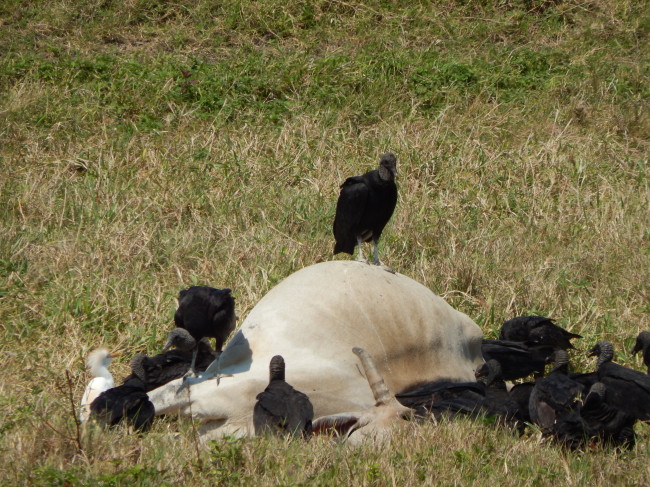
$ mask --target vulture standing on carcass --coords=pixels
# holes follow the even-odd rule
[[[607,392],[607,403],[611,406],[626,412],[631,416],[642,421],[650,421],[650,375],[623,366],[613,362],[614,351],[612,343],[602,339],[588,352],[592,356],[598,356],[597,367],[597,380],[605,385]]]
[[[91,404],[101,393],[110,388],[114,387],[114,380],[108,368],[113,359],[109,351],[104,348],[99,348],[89,353],[86,362],[87,367],[93,377],[86,387],[81,400],[80,409],[80,420],[84,421],[89,418]]]
[[[506,321],[503,323],[500,334],[499,339],[522,342],[526,342],[529,344],[550,346],[557,349],[565,349],[574,348],[569,339],[577,338],[581,338],[581,335],[572,333],[554,324],[554,320],[552,319],[540,316],[519,316]]]
[[[269,368],[270,372],[270,381],[265,390],[257,395],[257,401],[254,407],[253,421],[256,435],[267,433],[297,435],[307,438],[312,434],[313,407],[307,395],[295,389],[285,381],[285,363],[282,356],[276,355],[271,359]]]
[[[333,231],[336,242],[334,249],[334,254],[344,252],[353,255],[354,247],[358,245],[358,260],[364,261],[362,250],[362,243],[372,241],[374,245],[374,264],[379,265],[378,250],[378,241],[384,228],[393,214],[397,200],[397,188],[395,183],[396,171],[396,156],[390,152],[381,156],[379,168],[368,172],[360,176],[348,177],[341,186],[340,194],[337,202],[336,213],[333,225]]]
[[[216,353],[220,355],[226,339],[235,328],[236,317],[234,307],[234,299],[231,295],[231,289],[217,289],[205,286],[192,286],[187,289],[179,291],[178,306],[174,318],[176,326],[187,330],[197,343],[204,337],[216,338]],[[195,346],[189,374],[196,374],[195,365],[198,353],[198,346]]]
[[[154,356],[144,356],[141,361],[142,373],[139,378],[144,381],[146,392],[150,391],[171,381],[182,377],[189,372],[194,350],[198,350],[195,366],[197,371],[204,371],[214,361],[217,356],[205,338],[197,343],[187,330],[180,328],[175,328],[170,332],[163,352]],[[135,376],[135,372],[125,379],[124,383]],[[169,350],[172,346],[175,349]]]
[[[635,345],[632,351],[633,355],[641,351],[644,364],[647,368],[647,373],[650,374],[650,332],[644,331],[637,336]]]
[[[138,352],[131,360],[132,375],[122,385],[106,390],[95,399],[90,406],[91,418],[97,420],[104,425],[113,426],[124,421],[138,431],[145,431],[150,427],[156,411],[145,390],[144,372],[142,363],[146,356]]]

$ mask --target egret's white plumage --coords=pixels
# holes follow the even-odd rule
[[[80,411],[80,420],[84,421],[88,419],[90,412],[90,405],[102,392],[114,387],[114,380],[108,368],[113,359],[108,350],[104,348],[100,348],[89,353],[86,361],[86,365],[93,378],[88,384],[82,397]]]

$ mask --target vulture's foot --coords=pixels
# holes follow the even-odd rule
[[[198,377],[197,373],[194,369],[190,368],[183,376],[183,382],[186,382],[187,379],[191,379],[196,378]]]
[[[220,379],[226,377],[233,377],[233,375],[231,374],[217,374],[212,378],[216,379],[217,385],[221,384],[220,383]]]

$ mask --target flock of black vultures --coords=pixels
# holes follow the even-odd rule
[[[598,357],[595,371],[578,373],[570,371],[568,350],[574,348],[570,340],[581,337],[556,326],[552,319],[539,316],[520,316],[504,322],[498,340],[483,339],[482,350],[485,362],[476,372],[476,382],[437,382],[423,385],[396,395],[400,402],[413,410],[413,418],[420,420],[447,418],[460,415],[494,417],[498,423],[511,426],[522,432],[527,424],[536,424],[545,435],[572,449],[599,443],[621,448],[631,448],[635,443],[634,425],[638,421],[650,422],[650,332],[640,332],[632,353],[642,352],[647,374],[613,362],[614,350],[610,342],[601,339],[588,353]],[[177,378],[190,376],[209,367],[218,358],[226,339],[235,328],[234,300],[229,289],[194,286],[179,293],[175,324],[162,353],[151,357],[136,353],[131,362],[132,372],[121,385],[101,391],[89,404],[90,418],[112,426],[124,420],[141,432],[151,426],[155,410],[146,393]],[[395,155],[388,153],[381,157],[378,169],[345,180],[341,187],[333,228],[336,241],[334,252],[352,253],[358,245],[358,260],[363,260],[362,243],[372,241],[374,245],[374,264],[379,265],[378,241],[395,208],[397,197]],[[313,408],[307,396],[286,383],[282,356],[274,356],[270,364],[270,382],[266,389],[258,394],[253,416],[256,434],[267,433],[311,435]],[[216,350],[209,345],[207,338],[216,338]],[[108,375],[105,363],[97,365]],[[534,381],[520,381],[532,376]]]

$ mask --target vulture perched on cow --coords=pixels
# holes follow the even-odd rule
[[[295,389],[285,381],[285,363],[282,356],[276,355],[271,360],[269,365],[270,377],[269,383],[265,390],[257,395],[253,415],[253,421],[256,435],[260,435],[265,433],[284,434],[309,438],[312,433],[313,407],[307,395]]]
[[[231,295],[231,289],[218,289],[205,286],[192,286],[187,289],[179,291],[178,306],[174,316],[176,327],[186,329],[197,343],[204,338],[216,338],[216,353],[220,354],[226,340],[235,327],[236,318],[234,307],[234,299]],[[195,365],[199,347],[195,347],[190,368],[191,375],[196,373]]]
[[[397,200],[397,188],[395,182],[396,172],[396,158],[394,154],[389,152],[381,156],[379,168],[368,172],[362,175],[347,178],[342,185],[337,203],[335,219],[333,225],[333,231],[336,242],[334,249],[334,254],[344,252],[353,255],[355,246],[358,246],[358,260],[363,261],[362,243],[372,241],[374,245],[374,264],[379,265],[378,248],[378,242],[384,228],[393,214]]]
[[[187,330],[180,328],[175,328],[169,333],[167,342],[162,353],[152,356],[143,356],[140,364],[142,371],[139,378],[144,382],[147,392],[178,378],[184,377],[190,370],[194,349],[198,350],[195,365],[196,371],[204,371],[216,359],[217,355],[205,338],[197,343]],[[134,377],[135,371],[123,381],[126,382]]]

